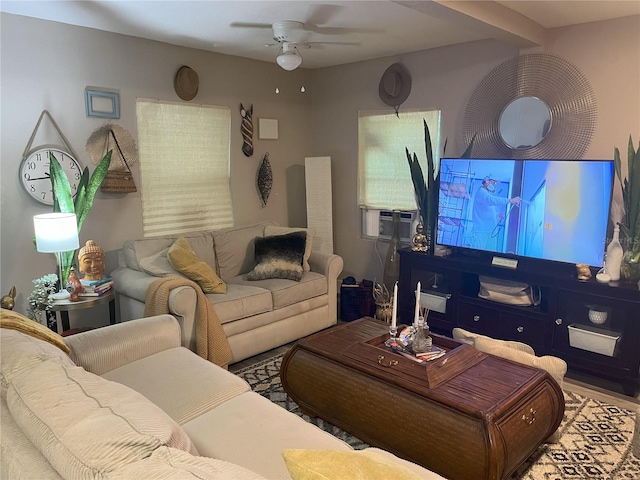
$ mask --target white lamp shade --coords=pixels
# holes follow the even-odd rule
[[[33,217],[37,251],[45,253],[54,253],[76,250],[79,246],[78,229],[76,215],[72,213],[52,213],[37,215]]]
[[[302,57],[294,50],[290,50],[284,52],[277,57],[277,62],[279,66],[288,71],[292,71],[298,67],[302,64]]]

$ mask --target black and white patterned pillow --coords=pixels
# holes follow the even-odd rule
[[[298,281],[302,280],[303,272],[303,258],[305,250],[306,240],[306,232],[302,231],[298,231],[287,234],[263,237],[259,237],[255,239],[255,253],[256,265],[252,271],[248,273],[247,280],[260,280],[276,278],[287,279]]]

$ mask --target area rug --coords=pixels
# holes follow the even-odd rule
[[[585,480],[589,479],[608,480],[640,480],[640,459],[635,457],[630,449],[635,425],[635,412],[570,392],[565,392],[565,416],[560,428],[561,436],[558,444],[543,444],[517,471],[512,478],[527,480]],[[283,355],[278,355],[235,372],[239,376],[245,379],[257,393],[348,443],[356,449],[367,448],[367,444],[346,432],[319,418],[313,418],[303,414],[297,405],[285,392],[280,381],[279,372]]]

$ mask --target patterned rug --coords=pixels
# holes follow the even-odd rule
[[[636,413],[570,392],[565,392],[565,417],[560,427],[561,435],[560,442],[556,444],[543,444],[518,470],[511,478],[527,480],[585,480],[589,479],[606,480],[640,480],[640,459],[635,457],[631,450],[631,441],[633,436]],[[368,445],[346,432],[318,418],[312,418],[302,413],[297,405],[284,391],[280,381],[279,373],[282,355],[278,355],[240,370],[235,373],[245,379],[257,393],[348,443],[356,449],[366,448]]]

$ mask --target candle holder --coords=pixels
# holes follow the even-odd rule
[[[397,339],[396,341],[398,329],[397,326],[390,326],[389,329],[390,338],[385,341],[385,345],[390,348],[392,345],[397,343]]]

